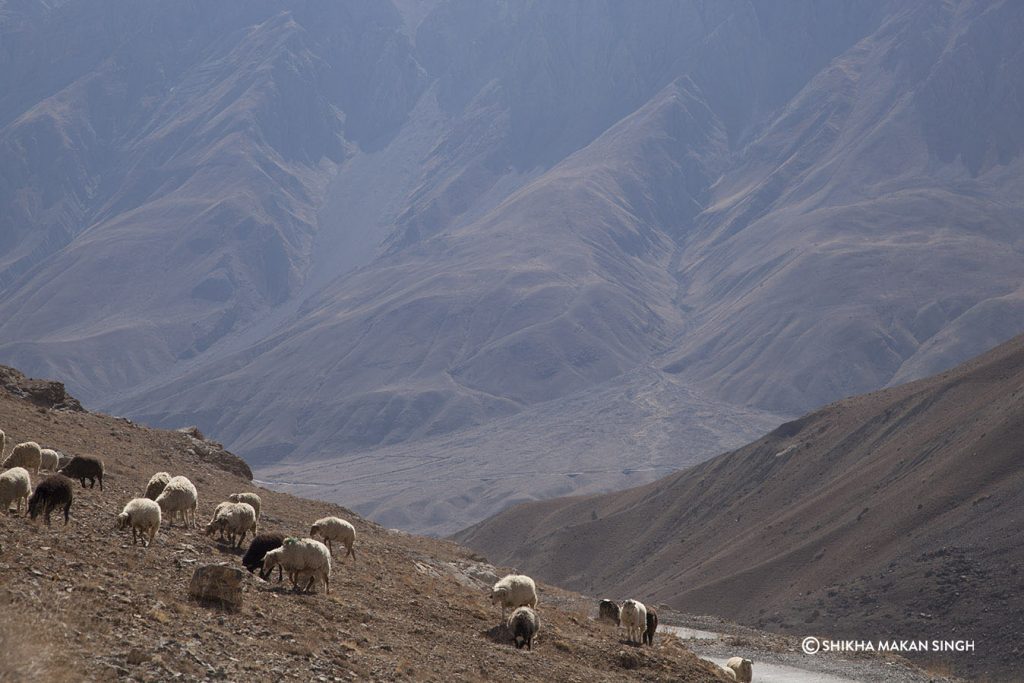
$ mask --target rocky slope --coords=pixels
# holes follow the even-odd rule
[[[634,594],[690,612],[716,614],[745,623],[801,635],[872,639],[974,639],[978,650],[974,654],[919,654],[918,661],[943,664],[983,680],[1012,680],[1017,670],[1005,653],[1017,651],[1024,636],[1024,619],[1014,598],[1024,587],[1019,570],[1024,554],[1018,531],[1024,521],[1024,471],[1019,447],[1024,416],[1024,337],[1019,337],[953,370],[918,382],[837,402],[776,429],[747,446],[642,487],[609,494],[560,499],[521,505],[457,534],[455,538],[501,562],[515,563],[550,581],[589,593]]]
[[[389,531],[338,506],[259,489],[239,470],[235,456],[210,457],[215,448],[193,434],[152,429],[117,418],[34,402],[27,392],[39,384],[2,367],[6,390],[0,390],[0,423],[10,440],[33,439],[66,452],[101,455],[106,465],[105,490],[76,488],[70,524],[48,527],[20,516],[0,514],[0,605],[7,616],[0,627],[0,679],[63,681],[98,680],[386,680],[445,681],[449,680],[708,681],[726,680],[671,638],[650,650],[625,646],[613,631],[587,619],[591,602],[549,586],[540,587],[543,631],[532,653],[512,647],[484,590],[496,570],[454,543]],[[257,489],[263,500],[262,530],[301,534],[315,518],[331,514],[345,516],[357,527],[357,560],[335,561],[330,594],[301,595],[255,578],[244,582],[244,608],[236,612],[201,606],[186,595],[194,567],[215,561],[239,565],[240,553],[197,530],[164,525],[151,549],[132,545],[112,522],[126,501],[142,492],[150,475],[159,469],[189,476],[199,489],[201,523],[230,492]]]
[[[307,462],[353,463],[415,451],[443,461],[440,444],[476,429],[500,431],[503,444],[529,441],[529,410],[558,415],[587,395],[628,396],[637,373],[664,372],[685,389],[659,412],[667,416],[721,405],[724,425],[752,425],[681,447],[659,436],[673,429],[667,422],[637,441],[652,460],[680,467],[749,440],[771,416],[795,415],[831,400],[939,371],[1008,338],[1023,328],[1021,243],[1022,6],[1014,2],[724,2],[659,0],[625,12],[617,2],[267,2],[216,4],[4,2],[0,11],[0,360],[64,380],[87,404],[167,426],[196,423],[271,475],[299,474]],[[463,524],[535,493],[509,480],[462,516],[440,487],[434,529]],[[386,493],[358,503],[412,519],[399,503],[400,474]],[[545,446],[554,471],[568,472],[576,451],[556,443]],[[592,477],[580,491],[637,483],[613,475]],[[602,456],[596,471],[622,471]],[[503,452],[492,448],[480,456],[492,464]],[[451,469],[440,482],[468,474]]]

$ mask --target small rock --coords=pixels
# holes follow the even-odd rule
[[[152,655],[138,648],[134,648],[128,652],[126,659],[127,663],[131,665],[137,665],[152,660]]]
[[[237,609],[241,607],[243,599],[241,585],[244,577],[242,570],[224,563],[203,565],[196,567],[189,585],[189,594],[201,602],[217,604],[228,608]]]

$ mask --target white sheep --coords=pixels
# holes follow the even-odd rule
[[[346,547],[346,557],[350,555],[355,559],[354,544],[356,534],[354,526],[347,521],[337,517],[326,517],[318,520],[311,526],[310,536],[314,538],[320,537],[324,539],[333,557],[333,548],[332,541],[338,541]]]
[[[257,524],[255,512],[252,506],[247,503],[224,502],[219,504],[213,520],[206,527],[207,536],[218,530],[222,533],[226,532],[233,548],[241,545],[247,533],[251,531],[255,538],[257,531]]]
[[[137,535],[142,538],[143,545],[147,547],[151,545],[160,527],[162,514],[160,506],[154,501],[148,498],[135,498],[128,502],[117,518],[117,529],[123,529],[131,527],[133,536],[133,546],[137,541]]]
[[[168,472],[162,472],[155,473],[148,481],[144,497],[155,501],[162,492],[172,477]]]
[[[731,671],[738,683],[751,683],[752,679],[752,660],[737,656],[729,659],[725,666],[726,670]]]
[[[41,460],[40,463],[40,469],[55,472],[59,469],[59,462],[60,454],[53,449],[45,448],[40,451]]]
[[[11,453],[3,463],[3,468],[22,467],[38,476],[41,460],[41,449],[38,443],[30,441],[20,443],[13,448]]]
[[[638,601],[630,599],[624,602],[620,610],[620,623],[626,630],[627,641],[641,644],[647,625],[647,611],[645,605]]]
[[[249,492],[243,493],[234,493],[229,495],[227,500],[236,503],[246,503],[252,506],[256,514],[257,522],[260,518],[261,510],[261,499],[259,495]]]
[[[167,484],[156,500],[163,514],[171,525],[180,513],[186,526],[197,527],[196,514],[198,506],[198,495],[195,487],[190,480],[183,476],[175,476]]]
[[[523,606],[515,609],[511,614],[507,623],[507,626],[513,637],[516,648],[520,649],[525,645],[527,649],[532,651],[532,641],[538,632],[540,623],[539,618],[534,610],[529,607]]]
[[[23,504],[27,504],[28,498],[31,493],[31,479],[28,471],[22,467],[13,467],[0,474],[0,511],[7,513],[12,502],[17,502],[16,513],[21,515]]]
[[[233,504],[229,501],[223,501],[217,505],[211,518],[207,525],[207,529],[211,528],[223,509],[227,506]],[[219,530],[220,534],[218,539],[222,541],[225,540],[224,531],[225,530],[222,526]]]
[[[281,547],[268,551],[264,557],[261,577],[266,579],[275,567],[280,566],[287,572],[294,587],[299,589],[299,580],[302,579],[308,582],[304,590],[310,591],[318,578],[324,583],[325,591],[330,594],[329,581],[331,567],[330,552],[325,544],[310,538],[302,539],[291,537],[285,539]]]
[[[535,582],[528,575],[510,574],[497,581],[492,588],[490,598],[492,603],[502,605],[502,621],[505,622],[505,611],[507,607],[513,609],[526,605],[536,610],[538,600]]]

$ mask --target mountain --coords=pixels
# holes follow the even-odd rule
[[[1020,646],[1024,620],[1012,597],[1020,588],[1018,569],[1024,558],[1018,531],[1024,521],[1024,465],[1019,448],[1024,422],[1024,336],[1019,336],[984,355],[932,378],[841,401],[782,425],[749,445],[646,485],[624,491],[522,504],[454,535],[457,540],[501,563],[514,563],[547,580],[592,594],[635,595],[693,613],[708,613],[793,634],[862,639],[975,639],[978,649],[975,655],[922,653],[918,660],[951,665],[961,674],[1007,681],[1018,673],[1002,654]]]
[[[150,475],[160,469],[190,477],[199,491],[199,519],[205,520],[229,493],[255,489],[239,459],[191,433],[164,431],[78,408],[58,383],[31,379],[0,365],[0,423],[11,443],[31,438],[69,454],[100,454],[105,464],[104,490],[75,486],[68,526],[57,516],[50,527],[21,515],[0,515],[3,606],[20,617],[0,625],[1,680],[98,681],[113,677],[152,680],[197,680],[306,679],[438,681],[496,679],[590,681],[725,681],[716,666],[698,658],[673,637],[663,638],[658,647],[627,653],[614,629],[584,618],[594,602],[541,583],[541,630],[532,652],[516,650],[486,592],[499,570],[452,543],[390,531],[341,507],[257,488],[262,500],[260,530],[304,535],[315,518],[338,514],[354,523],[356,559],[333,562],[330,593],[302,594],[244,573],[242,606],[237,610],[202,605],[189,597],[189,582],[196,567],[218,563],[239,566],[242,552],[201,531],[163,522],[151,548],[133,544],[113,523],[126,502],[144,491]]]
[[[665,0],[628,8],[617,2],[396,2],[96,3],[20,1],[0,5],[0,357],[37,374],[60,375],[86,404],[167,426],[197,424],[246,458],[265,481],[299,486],[420,530],[445,533],[527,498],[636,484],[746,442],[768,426],[827,402],[945,369],[1024,329],[1021,301],[1021,42],[1024,8],[1014,2],[678,2]],[[588,477],[564,477],[581,469],[578,447],[648,381],[659,402],[628,413],[662,416],[646,428],[619,420],[633,453],[612,464],[614,445],[601,445]],[[704,436],[679,443],[673,416],[702,414],[718,410]],[[542,459],[552,480],[535,487],[493,474]],[[388,462],[450,463],[451,468],[413,482]],[[423,516],[402,497],[411,485],[434,506]],[[547,430],[571,437],[541,443],[532,416],[544,416]],[[479,438],[491,445],[464,458]]]

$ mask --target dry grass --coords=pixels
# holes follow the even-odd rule
[[[76,681],[80,678],[76,673],[70,670],[59,654],[50,634],[28,615],[23,613],[14,618],[2,620],[0,627],[0,681],[15,683],[40,681],[59,683]]]

